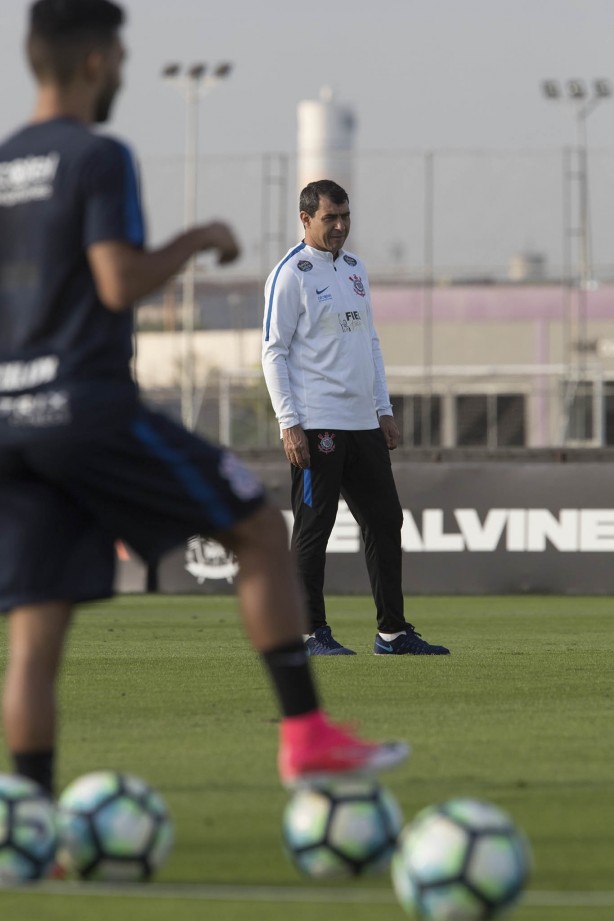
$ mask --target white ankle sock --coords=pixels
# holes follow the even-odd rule
[[[379,632],[380,637],[387,642],[391,642],[392,641],[400,636],[404,635],[405,631],[394,633],[385,633]]]

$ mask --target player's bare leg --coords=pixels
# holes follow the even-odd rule
[[[407,757],[409,749],[404,743],[366,743],[328,720],[320,708],[303,640],[307,622],[296,567],[290,551],[287,527],[281,513],[272,507],[265,506],[230,532],[219,537],[223,544],[237,554],[240,572],[239,595],[245,627],[254,648],[261,653],[275,687],[283,714],[278,764],[282,781],[289,786],[348,773],[372,773],[397,764]]]
[[[271,506],[265,506],[253,515],[239,523],[233,530],[220,536],[219,540],[236,554],[239,564],[239,595],[243,619],[250,641],[256,650],[262,652],[301,639],[306,629],[306,620],[301,592],[294,562],[290,554],[288,531],[283,517],[279,511]]]
[[[11,754],[17,771],[25,774],[48,788],[51,788],[57,719],[56,684],[66,633],[71,620],[72,606],[66,602],[51,602],[15,608],[8,617],[9,657],[5,675],[3,699],[3,714],[6,743]]]

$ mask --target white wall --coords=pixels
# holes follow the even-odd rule
[[[210,332],[199,331],[194,333],[193,339],[196,379],[202,382],[210,372],[219,369],[235,369],[259,367],[260,363],[262,333],[260,329],[238,331],[230,330]],[[136,377],[143,388],[166,388],[180,385],[180,371],[184,349],[183,333],[179,332],[140,332],[137,338]]]

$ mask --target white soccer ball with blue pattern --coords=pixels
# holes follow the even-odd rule
[[[392,862],[392,880],[397,897],[407,912],[430,921],[479,921],[496,917],[512,906],[524,888],[530,872],[531,856],[528,842],[507,814],[492,804],[476,800],[459,798],[422,810],[402,832]]]
[[[43,878],[53,863],[57,842],[53,803],[40,785],[24,777],[0,773],[0,887]]]
[[[323,786],[302,788],[294,793],[286,808],[283,819],[283,837],[285,849],[299,870],[313,879],[333,879],[382,872],[388,868],[403,821],[401,810],[390,792],[373,781],[357,780]]]
[[[58,841],[57,862],[69,875],[88,880],[119,881],[137,881],[149,879],[163,864],[171,851],[174,837],[172,824],[167,807],[162,797],[143,780],[130,774],[108,771],[101,771],[84,775],[67,787],[60,797],[57,808]]]

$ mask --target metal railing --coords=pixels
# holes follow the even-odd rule
[[[395,414],[405,448],[429,448],[482,447],[486,449],[571,447],[588,449],[614,445],[614,375],[605,374],[598,366],[588,369],[580,376],[571,374],[566,365],[530,365],[434,366],[426,386],[421,368],[390,367],[386,370]],[[279,430],[260,369],[222,369],[211,373],[195,407],[196,430],[240,451],[273,449],[279,447]],[[175,415],[179,416],[180,394],[178,387],[146,393],[147,398]]]

